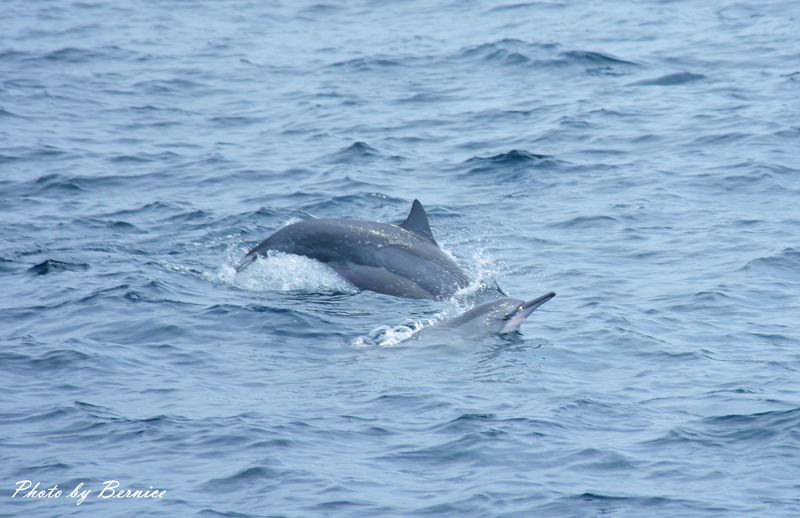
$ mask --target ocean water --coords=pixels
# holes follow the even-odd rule
[[[0,37],[0,516],[178,516],[223,517],[296,516],[776,517],[800,515],[800,5],[795,1],[378,1],[117,1],[4,0]],[[356,290],[321,264],[288,255],[268,257],[237,277],[232,268],[247,249],[288,223],[313,217],[349,217],[398,223],[416,197],[426,206],[436,238],[475,281],[470,290],[446,301],[405,300]],[[479,284],[496,282],[513,297],[528,299],[552,290],[559,294],[532,315],[517,335],[429,344],[403,341],[413,330],[472,307]],[[167,490],[160,499],[99,499],[104,480],[128,489]],[[59,498],[26,498],[14,491],[21,480],[65,491]],[[80,504],[67,494],[81,483],[93,492]]]

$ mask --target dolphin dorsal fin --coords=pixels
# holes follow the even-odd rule
[[[415,199],[413,202],[411,210],[407,218],[400,226],[408,231],[413,232],[427,239],[436,244],[436,242],[431,231],[426,212],[419,200]]]

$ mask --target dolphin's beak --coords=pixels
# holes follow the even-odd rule
[[[530,301],[520,304],[509,318],[508,322],[500,332],[501,334],[516,331],[519,327],[532,312],[540,306],[551,299],[556,295],[553,291],[548,293]]]
[[[530,315],[533,311],[546,302],[555,297],[556,293],[554,292],[550,292],[539,297],[529,301],[521,304],[517,312],[523,319]]]

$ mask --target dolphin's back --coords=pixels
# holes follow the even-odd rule
[[[502,297],[477,306],[456,317],[452,318],[441,323],[442,327],[454,328],[461,327],[476,322],[486,323],[498,317],[498,315],[504,315],[511,312],[523,302],[520,300],[508,297]]]
[[[270,250],[306,256],[327,264],[359,288],[398,296],[414,298],[440,298],[450,296],[469,282],[467,277],[454,261],[429,238],[396,225],[351,219],[312,219],[295,223],[277,231],[248,253],[238,269],[243,268],[259,254],[263,255]]]

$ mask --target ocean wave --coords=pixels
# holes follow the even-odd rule
[[[477,59],[493,62],[503,62],[507,60],[510,55],[512,64],[516,64],[520,62],[527,63],[532,61],[521,52],[525,51],[535,53],[541,52],[543,50],[553,50],[559,46],[555,44],[534,44],[528,43],[522,40],[511,38],[505,38],[493,42],[489,42],[462,48],[454,57],[458,58]]]
[[[36,193],[39,194],[49,193],[55,191],[82,191],[83,189],[78,183],[72,179],[59,174],[48,174],[35,179]]]
[[[444,423],[438,423],[432,426],[428,431],[445,434],[457,434],[484,429],[502,429],[510,435],[521,434],[528,436],[543,437],[549,435],[561,433],[567,427],[554,420],[541,419],[524,417],[502,417],[496,414],[486,414],[466,413]]]
[[[568,229],[592,229],[607,228],[610,226],[614,226],[619,223],[617,219],[611,216],[603,215],[596,215],[594,216],[577,216],[560,222],[552,223],[551,226],[555,228]]]
[[[556,9],[564,7],[566,5],[559,2],[547,1],[535,1],[533,2],[524,2],[507,4],[493,7],[487,12],[492,13],[498,13],[531,9],[539,10],[544,9]]]
[[[5,49],[0,52],[0,62],[4,61],[8,61],[19,60],[27,58],[31,55],[29,52],[13,49]],[[8,84],[8,82],[5,83]]]
[[[594,66],[633,67],[639,67],[637,63],[619,58],[602,52],[579,50],[563,51],[560,55],[568,64],[580,64]]]
[[[72,47],[67,47],[51,51],[41,56],[42,59],[49,61],[55,61],[69,63],[78,63],[95,60],[106,57],[104,53],[95,49],[84,49]]]
[[[68,271],[85,271],[89,269],[89,265],[84,263],[72,263],[54,260],[52,259],[48,259],[29,268],[28,271],[36,275],[45,275],[53,273]]]
[[[181,158],[181,154],[169,151],[164,152],[152,153],[138,153],[134,155],[125,154],[121,155],[115,155],[109,156],[108,160],[113,163],[125,164],[126,163],[143,163],[156,162],[160,163],[172,161]]]
[[[358,141],[350,145],[341,149],[328,157],[328,160],[335,163],[347,163],[358,162],[360,163],[374,159],[381,156],[381,153],[375,148],[364,142]]]
[[[633,83],[633,85],[644,86],[676,86],[701,81],[706,79],[705,75],[686,72],[681,72],[677,73],[670,73],[656,78],[643,80]]]
[[[177,93],[182,94],[189,92],[204,92],[208,93],[209,85],[202,82],[184,78],[175,78],[171,79],[156,79],[140,81],[133,85],[134,89],[154,95],[169,95]]]
[[[220,127],[226,128],[241,127],[245,127],[265,122],[265,118],[256,116],[238,115],[227,115],[223,116],[215,116],[210,118],[209,122]]]
[[[64,47],[44,52],[22,51],[13,49],[9,49],[0,53],[0,61],[9,60],[16,60],[24,63],[37,62],[48,62],[54,64],[59,64],[61,63],[73,65],[99,61],[104,60],[120,60],[131,59],[135,53],[116,46],[106,46],[93,48]]]
[[[242,469],[235,473],[225,477],[211,479],[203,484],[204,490],[217,491],[224,491],[239,490],[244,486],[255,484],[263,485],[264,483],[274,481],[284,475],[281,470],[273,469],[266,466],[259,465]]]
[[[24,119],[27,117],[25,117],[12,112],[7,109],[0,107],[0,118]]]
[[[96,358],[88,354],[72,349],[53,349],[38,355],[12,352],[6,352],[0,353],[0,357],[3,361],[3,364],[8,372],[15,373],[21,371],[52,371],[87,368],[91,364],[96,363]]]
[[[751,452],[762,451],[766,448],[792,447],[798,443],[797,429],[800,424],[800,409],[796,409],[768,411],[750,414],[731,414],[707,417],[672,429],[666,435],[646,443],[661,448],[679,444],[684,447],[701,446]]]
[[[329,179],[317,181],[315,187],[315,193],[296,193],[292,195],[296,202],[296,210],[303,219],[311,217],[328,217],[339,218],[348,213],[352,214],[355,210],[373,213],[376,207],[383,207],[390,203],[399,207],[395,217],[401,222],[407,213],[409,203],[407,199],[388,196],[380,192],[380,186],[366,182],[354,180],[351,176],[340,177],[332,175]],[[363,191],[351,194],[327,196],[317,190],[332,192],[341,192],[350,190]],[[363,219],[372,219],[369,215]]]
[[[403,62],[397,59],[383,58],[371,56],[362,56],[358,57],[336,62],[329,65],[327,68],[342,69],[359,72],[365,72],[374,71],[377,69],[393,69],[404,66]]]
[[[56,173],[46,174],[35,179],[14,184],[11,189],[20,196],[56,196],[69,194],[94,192],[102,192],[109,189],[126,188],[138,188],[151,182],[157,185],[163,185],[164,174],[160,172],[147,172],[142,174],[99,174],[95,176],[72,176]],[[173,156],[166,153],[165,157]],[[133,163],[140,163],[138,159]]]
[[[466,176],[480,176],[491,175],[497,179],[503,181],[513,182],[527,177],[536,171],[551,171],[560,167],[561,163],[552,156],[532,153],[525,150],[516,150],[484,157],[476,156],[465,161],[462,166],[467,166]]]
[[[553,156],[532,153],[525,150],[520,150],[512,149],[511,151],[487,157],[474,157],[467,160],[466,163],[495,164],[503,166],[512,166],[522,164],[537,163],[543,160],[553,159]]]
[[[611,514],[618,514],[624,516],[656,515],[661,516],[683,516],[694,512],[717,513],[727,513],[733,509],[705,504],[685,498],[658,496],[639,495],[634,492],[620,492],[616,494],[586,491],[588,492],[570,494],[543,505],[534,506],[528,511],[532,514],[538,514],[562,516],[601,516]]]
[[[640,66],[635,62],[619,58],[604,52],[574,49],[570,50],[563,50],[561,45],[554,43],[531,43],[516,39],[507,38],[461,49],[453,58],[459,60],[479,61],[485,63],[523,69],[534,68],[539,71],[547,69],[559,69],[571,67],[578,67],[589,73],[607,72],[617,74],[627,73]]]
[[[786,248],[779,253],[754,259],[748,262],[743,266],[742,270],[749,273],[774,276],[788,280],[796,281],[800,281],[800,250],[792,248]]]

